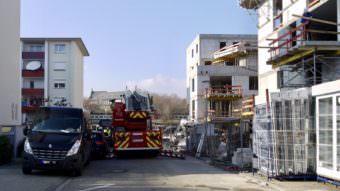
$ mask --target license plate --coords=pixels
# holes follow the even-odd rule
[[[139,136],[143,135],[143,133],[132,133],[133,136]]]
[[[41,163],[47,165],[51,164],[55,164],[58,162],[54,161],[50,161],[42,160]]]
[[[133,139],[133,142],[136,143],[143,142],[143,139]]]
[[[48,161],[42,160],[41,163],[44,164],[50,164],[51,162],[52,161]]]

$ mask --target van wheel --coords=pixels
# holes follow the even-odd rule
[[[80,167],[78,168],[76,168],[73,172],[73,176],[77,177],[82,175],[82,168]]]
[[[27,175],[32,173],[32,169],[30,168],[22,168],[22,170],[23,174]]]
[[[91,158],[89,157],[85,163],[85,166],[88,166],[90,164]]]

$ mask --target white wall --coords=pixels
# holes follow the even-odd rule
[[[71,96],[70,92],[72,87],[70,84],[70,77],[72,73],[72,64],[70,60],[71,58],[71,47],[70,42],[50,41],[48,43],[49,50],[48,51],[48,71],[49,69],[48,75],[48,79],[49,83],[48,87],[49,97],[52,101],[52,102],[56,101],[54,99],[63,97],[66,98],[67,102],[70,102],[71,98]],[[58,44],[65,44],[66,48],[65,53],[56,53],[55,50],[55,45]],[[66,67],[66,71],[55,71],[54,68],[54,64],[57,63],[65,63]],[[65,81],[66,85],[65,89],[57,89],[54,87],[54,83],[58,81]]]
[[[21,81],[20,52],[20,0],[0,0],[0,90],[0,125],[21,125]]]
[[[83,80],[84,82],[83,76],[84,70],[83,65],[84,61],[83,56],[79,48],[75,42],[71,42],[71,52],[72,58],[71,56],[72,68],[72,77],[70,80],[71,90],[71,102],[73,107],[83,108],[83,96],[84,98],[83,91],[83,85],[84,87]]]

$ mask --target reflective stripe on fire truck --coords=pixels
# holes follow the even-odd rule
[[[129,115],[130,118],[135,119],[142,119],[147,118],[147,113],[145,112],[131,112]]]
[[[130,145],[129,144],[130,137],[128,132],[116,132],[115,135],[116,144],[115,142],[115,148],[126,148]]]
[[[160,139],[162,138],[160,137],[161,133],[159,132],[147,132],[146,135],[147,146],[150,148],[160,148],[161,146]]]

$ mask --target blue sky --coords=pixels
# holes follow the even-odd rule
[[[236,0],[22,0],[21,29],[21,36],[26,37],[81,37],[85,43],[91,55],[85,59],[85,86],[84,93],[87,97],[91,89],[112,91],[123,90],[128,84],[131,88],[136,85],[144,89],[157,93],[176,94],[185,97],[185,49],[198,33],[208,33],[221,34],[226,33],[235,34],[256,33],[256,25],[255,18],[251,16],[244,10],[239,8]]]

